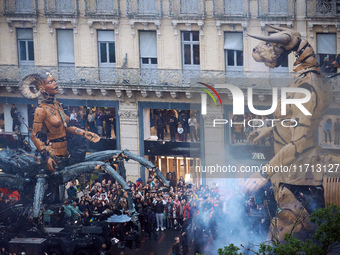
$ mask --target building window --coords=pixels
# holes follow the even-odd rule
[[[34,52],[33,37],[33,33],[32,29],[17,29],[18,51],[19,65],[30,65],[30,64],[34,65]]]
[[[224,0],[224,13],[227,15],[242,15],[244,14],[243,9],[243,1],[237,0]]]
[[[15,1],[15,4],[16,12],[24,13],[25,12],[32,12],[33,10],[33,4],[32,0],[22,0],[18,1],[19,0]]]
[[[139,34],[140,55],[140,59],[141,67],[148,68],[157,68],[157,41],[156,32],[152,31],[140,31]]]
[[[269,0],[268,5],[268,10],[269,14],[274,15],[288,15],[289,11],[288,10],[288,0]]]
[[[318,33],[317,36],[317,42],[316,40],[317,46],[317,55],[319,64],[321,67],[324,66],[326,58],[329,58],[330,63],[332,63],[335,58],[336,54],[337,44],[336,34],[334,33]]]
[[[183,63],[183,67],[186,68],[199,68],[200,66],[200,57],[199,38],[199,34],[198,30],[193,32],[183,32],[181,33],[182,37],[182,51],[183,57],[182,55]]]
[[[156,6],[156,0],[138,0],[138,13],[141,14],[155,14],[157,9]]]
[[[225,52],[226,68],[228,70],[243,70],[243,33],[241,32],[225,32],[225,37],[224,48]]]
[[[55,1],[56,14],[57,13],[68,13],[72,12],[73,8],[74,10],[73,0],[57,0],[59,1]]]
[[[198,14],[199,12],[199,4],[198,0],[182,0],[180,1],[181,9],[181,13],[184,14]]]
[[[66,30],[62,29],[64,30],[57,30],[57,40],[58,62],[58,70],[59,68],[58,80],[64,81],[67,82],[74,81],[75,77],[75,68],[74,51],[73,30]]]
[[[74,65],[74,49],[73,34],[73,30],[57,30],[57,40],[58,60],[58,64],[61,65]]]
[[[115,53],[115,42],[114,31],[98,31],[98,41],[99,61],[99,66],[105,67],[106,66],[114,66],[116,62]]]
[[[110,13],[114,11],[115,10],[114,6],[114,2],[111,0],[100,0],[96,2],[96,8],[97,6],[96,12],[99,13]]]

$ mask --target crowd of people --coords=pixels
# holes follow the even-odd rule
[[[250,133],[261,127],[268,127],[272,125],[272,121],[269,121],[274,117],[271,115],[265,116],[261,116],[253,114],[249,112],[242,115],[233,115],[231,118],[232,122],[231,131],[231,142],[234,144],[247,144],[247,140]],[[272,136],[270,137],[261,139],[259,144],[265,146],[265,145],[269,146],[273,146],[274,141]],[[251,125],[248,124],[251,119]]]
[[[228,201],[236,199],[249,215],[256,211],[265,213],[265,202],[270,196],[269,188],[249,197],[241,193],[236,184],[228,189],[221,190],[216,186],[210,189],[207,185],[198,187],[191,184],[187,185],[182,176],[178,181],[176,186],[166,189],[156,178],[152,178],[144,185],[140,179],[135,183],[129,181],[128,184],[131,188],[133,201],[133,208],[138,214],[140,227],[130,222],[113,225],[113,237],[120,241],[120,247],[138,248],[141,243],[141,233],[150,239],[158,239],[160,232],[170,230],[181,231],[180,240],[174,243],[173,252],[177,254],[187,254],[189,241],[193,241],[196,253],[202,253],[210,234],[214,239],[218,235],[216,225],[222,215],[228,215]],[[129,214],[129,208],[127,194],[117,182],[106,178],[101,182],[94,182],[91,188],[84,195],[80,196],[73,183],[67,190],[68,197],[56,212],[46,206],[43,215],[44,226],[63,227],[68,224],[76,224],[89,225],[93,221],[99,221],[107,219],[107,213],[112,213],[116,215]],[[181,253],[177,253],[179,246]]]
[[[103,112],[102,109],[98,107],[90,108],[92,107],[68,107],[65,113],[70,116],[70,121],[68,125],[71,126],[75,126],[85,130],[90,131],[97,134],[102,138],[110,139],[115,136],[116,130],[116,118],[114,112],[107,108],[105,108]],[[112,131],[113,128],[114,134]]]
[[[157,139],[162,142],[166,136],[164,134],[168,132],[167,126],[169,127],[170,139],[168,139],[172,142],[178,141],[181,142],[185,142],[189,141],[188,136],[188,132],[190,137],[190,142],[198,142],[199,140],[200,127],[197,115],[197,113],[191,112],[189,115],[187,111],[181,111],[178,115],[178,119],[175,114],[172,110],[169,116],[166,116],[166,112],[160,112],[156,114],[150,125],[154,126],[157,131]]]
[[[250,197],[243,194],[238,187],[237,182],[222,190],[216,185],[210,188],[206,185],[196,186],[192,184],[186,184],[182,176],[175,185],[167,188],[155,177],[151,177],[145,185],[139,178],[135,184],[129,180],[128,184],[131,188],[134,211],[138,213],[140,226],[134,224],[130,221],[123,224],[113,224],[112,234],[119,242],[120,247],[139,248],[142,236],[152,239],[158,239],[160,232],[171,230],[179,231],[179,238],[175,240],[172,252],[176,254],[188,254],[189,241],[194,243],[195,253],[202,253],[210,237],[217,239],[217,223],[230,213],[228,203],[236,200],[240,207],[244,207],[245,212],[249,215],[259,212],[266,213],[265,203],[270,200],[270,186]],[[96,181],[80,192],[77,188],[76,182],[71,182],[66,190],[68,197],[61,206],[45,206],[41,218],[45,227],[63,227],[74,224],[86,226],[90,225],[92,221],[101,221],[106,220],[109,213],[117,215],[129,214],[128,194],[117,182],[106,177],[100,182]],[[15,204],[21,197],[16,194],[5,194],[0,192],[1,207]],[[248,223],[251,231],[252,223]]]
[[[66,107],[64,110],[66,114],[70,117],[70,121],[67,126],[73,126],[96,133],[102,138],[112,139],[115,135],[116,129],[116,119],[115,115],[114,110],[108,108],[90,107]],[[10,112],[12,119],[12,129],[14,135],[20,132],[20,128],[22,121],[20,114],[15,104],[13,104]],[[30,106],[28,114],[28,128],[32,128],[33,122],[34,111],[34,107]]]

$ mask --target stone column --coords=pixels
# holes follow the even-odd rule
[[[217,166],[215,165],[224,166],[225,164],[225,148],[224,129],[227,127],[224,125],[218,125],[215,127],[213,127],[213,119],[224,119],[221,107],[214,109],[214,107],[208,107],[208,113],[204,117],[204,125],[205,159],[205,166]],[[225,173],[213,173],[215,174],[206,173],[205,176],[206,180],[206,184],[210,185],[218,179],[222,182],[224,181]]]
[[[121,102],[119,105],[118,116],[119,114],[120,126],[121,148],[123,150],[128,150],[135,154],[139,155],[139,138],[138,117],[138,113],[137,104],[133,103],[127,103]],[[131,181],[135,182],[140,176],[140,169],[139,164],[134,161],[130,160],[128,162],[124,162],[126,170],[127,181],[131,180]]]

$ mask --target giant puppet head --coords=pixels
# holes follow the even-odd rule
[[[58,93],[58,87],[54,79],[48,70],[43,69],[39,69],[36,73],[25,76],[19,85],[19,90],[20,92],[25,98],[32,99],[38,98],[41,95],[53,95]],[[35,93],[31,91],[30,86],[30,85],[34,85],[37,92]]]
[[[253,50],[252,56],[256,62],[263,62],[267,66],[271,68],[278,67],[291,51],[298,47],[301,40],[301,36],[299,32],[290,29],[272,26],[268,25],[270,27],[274,29],[280,31],[269,36],[258,36],[247,34],[252,37],[263,41],[256,46]]]

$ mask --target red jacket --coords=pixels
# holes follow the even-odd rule
[[[191,210],[190,206],[186,204],[183,209],[184,209],[184,212],[183,217],[186,218],[190,219],[190,208]]]

